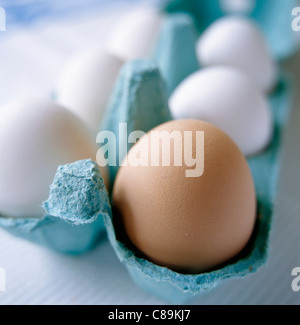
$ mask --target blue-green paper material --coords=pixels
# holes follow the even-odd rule
[[[153,58],[160,70],[167,87],[167,94],[170,95],[183,79],[199,69],[199,66],[196,53],[196,47],[197,35],[192,18],[186,14],[175,14],[171,15],[167,15],[163,22],[160,34],[154,51]]]
[[[269,239],[272,226],[273,208],[276,193],[277,181],[280,168],[280,148],[285,127],[289,114],[291,94],[290,84],[288,80],[282,76],[275,90],[269,97],[274,120],[274,134],[271,144],[261,153],[248,159],[249,165],[254,179],[257,195],[258,208],[257,221],[253,237],[245,251],[238,258],[215,270],[206,273],[185,275],[173,271],[167,268],[156,265],[149,261],[138,256],[118,238],[114,222],[116,222],[113,215],[105,215],[105,223],[110,241],[119,259],[126,267],[134,282],[143,289],[171,303],[184,303],[207,292],[227,280],[233,278],[240,278],[256,271],[267,262],[269,251]],[[160,67],[165,81],[171,85],[178,83],[177,75],[171,71],[170,67],[180,64],[185,65],[185,61],[180,59],[185,57],[185,48],[177,43],[167,39],[168,37],[173,38],[173,31],[183,30],[187,33],[193,33],[193,26],[185,22],[189,21],[184,19],[184,14],[168,16],[168,20],[163,26],[158,45],[154,54],[154,60],[157,60],[157,53],[162,54],[162,59],[158,61],[159,65],[166,64],[166,66]],[[182,39],[187,48],[194,48],[194,39],[190,38],[187,46],[187,38]],[[175,56],[172,50],[173,45],[178,52]],[[185,67],[182,65],[183,77]],[[145,98],[151,99],[151,96]]]
[[[108,199],[108,195],[101,175],[96,163],[89,160],[84,160],[59,167],[51,186],[48,200],[44,203],[45,215],[41,219],[35,218],[6,218],[0,215],[0,226],[12,234],[31,241],[61,253],[74,254],[80,254],[94,247],[105,237],[105,230],[103,220],[103,215],[110,213],[110,205]]]
[[[291,28],[292,18],[292,9],[298,6],[298,0],[251,0],[254,4],[254,9],[247,15],[256,21],[262,32],[274,57],[278,60],[284,59],[294,53],[298,47],[298,42],[296,34]],[[170,0],[163,9],[165,12],[172,13],[184,12],[190,14],[193,18],[199,34],[212,22],[226,14],[222,9],[221,4],[222,0]]]
[[[134,281],[142,288],[170,302],[182,303],[215,287],[227,279],[245,276],[253,272],[266,263],[268,256],[268,249],[277,179],[280,168],[280,146],[290,107],[290,86],[283,77],[277,88],[270,97],[275,125],[273,141],[264,152],[248,160],[256,186],[258,205],[258,218],[256,230],[246,255],[239,259],[211,272],[192,275],[184,275],[156,265],[137,256],[116,237],[113,217],[108,195],[96,163],[88,159],[59,167],[49,193],[49,199],[44,203],[45,215],[42,219],[22,219],[6,218],[0,215],[0,226],[13,234],[60,252],[72,254],[82,253],[98,245],[106,228],[109,240],[121,262],[125,264]],[[195,30],[200,31],[199,26],[204,26],[223,14],[217,7],[217,0],[175,0],[170,3],[166,9],[169,13],[163,25],[152,59],[136,61],[126,63],[120,73],[101,129],[113,132],[117,140],[117,165],[109,168],[112,185],[120,163],[126,151],[119,152],[119,141],[121,149],[126,143],[127,152],[130,148],[126,138],[131,131],[140,130],[146,132],[155,126],[171,119],[167,103],[167,97],[182,79],[197,68],[195,53]],[[274,56],[279,59],[293,53],[295,46],[290,27],[290,19],[287,27],[282,29],[282,22],[277,24],[276,19],[280,16],[287,23],[286,15],[278,15],[278,11],[288,12],[290,18],[290,7],[296,3],[291,0],[268,0],[257,0],[257,6],[252,15],[263,27]],[[119,138],[119,123],[127,123],[127,133]],[[197,24],[193,25],[191,17],[186,14],[191,14]],[[177,14],[184,10],[185,14]]]
[[[116,161],[109,165],[110,184],[113,184],[119,166],[125,156],[133,143],[128,143],[128,136],[133,131],[140,131],[147,132],[159,124],[171,120],[171,115],[168,106],[166,91],[166,85],[162,79],[161,74],[156,64],[151,60],[138,60],[125,63],[121,70],[116,84],[112,94],[112,98],[103,121],[99,130],[112,132],[117,140],[116,146],[111,147],[107,144],[107,151],[116,149]],[[126,124],[126,132],[120,132],[119,128],[121,124]]]
[[[108,233],[109,239],[121,262],[125,264],[134,282],[143,289],[171,303],[184,303],[197,296],[205,293],[230,278],[238,278],[257,271],[260,267],[266,263],[269,251],[269,239],[272,222],[273,208],[280,162],[280,147],[284,130],[285,124],[289,114],[289,106],[290,90],[287,82],[282,79],[276,91],[270,98],[274,120],[275,129],[272,143],[269,146],[264,152],[248,160],[253,176],[257,192],[258,210],[258,214],[257,223],[253,238],[244,256],[220,268],[210,272],[192,275],[184,275],[154,264],[138,256],[122,242],[117,238],[112,215],[105,215],[105,223]]]

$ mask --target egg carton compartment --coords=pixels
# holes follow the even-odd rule
[[[51,186],[48,200],[43,205],[45,213],[43,217],[39,218],[9,218],[4,216],[0,216],[0,226],[11,234],[48,248],[59,253],[70,254],[81,254],[91,249],[100,243],[105,238],[105,229],[103,221],[103,215],[110,212],[110,206],[107,191],[102,177],[96,163],[90,160],[84,160],[65,165],[59,167]]]
[[[291,15],[293,8],[298,7],[298,0],[292,0],[283,1],[279,0],[247,0],[243,1],[227,0],[174,0],[169,0],[163,9],[166,13],[187,13],[193,20],[198,34],[203,32],[211,23],[224,16],[231,15],[239,15],[249,17],[255,21],[261,30],[274,58],[281,60],[289,56],[296,51],[298,46],[295,34],[291,27]]]
[[[282,78],[275,92],[270,98],[274,120],[275,128],[272,142],[264,152],[254,157],[249,158],[248,162],[254,179],[257,196],[257,220],[253,235],[248,245],[236,258],[217,269],[199,274],[181,274],[164,267],[156,265],[140,256],[139,254],[124,237],[119,228],[118,219],[114,213],[105,215],[104,217],[106,228],[108,232],[109,239],[120,260],[126,267],[134,282],[143,289],[168,301],[174,303],[184,303],[196,296],[207,292],[228,279],[243,277],[256,271],[267,262],[269,250],[269,239],[272,226],[273,207],[276,194],[276,188],[279,170],[280,170],[280,147],[285,127],[289,112],[289,104],[290,92],[289,83],[283,78]]]
[[[273,208],[276,195],[277,182],[280,170],[280,159],[281,145],[289,115],[290,105],[292,92],[290,78],[280,71],[277,85],[267,97],[270,104],[274,126],[272,139],[267,148],[258,154],[252,156],[247,159],[254,180],[257,198],[257,218],[255,228],[251,239],[243,251],[233,259],[213,270],[199,274],[183,274],[155,264],[146,259],[135,250],[127,239],[119,225],[117,215],[111,214],[104,217],[106,227],[110,241],[120,260],[126,267],[134,282],[143,289],[171,303],[185,303],[198,296],[204,294],[229,279],[236,278],[242,278],[254,272],[267,263],[269,251],[269,240],[272,227]],[[151,61],[128,63],[127,69],[133,71],[138,67],[143,68],[140,72],[140,78],[136,75],[134,80],[140,80],[139,86],[144,87],[141,81],[145,73],[143,69],[155,62],[159,68],[162,80],[166,82],[166,96],[168,97],[180,82],[190,74],[199,69],[195,51],[195,44],[197,37],[197,30],[192,18],[189,14],[177,12],[166,17]],[[126,111],[128,120],[144,120],[145,113],[141,105],[140,109],[132,109],[132,105],[137,105],[142,102],[140,96],[135,92],[136,100],[126,104],[126,109],[120,105],[112,104],[107,112],[121,110],[120,114],[110,114],[111,118],[117,119],[110,124],[118,125],[118,116]],[[117,87],[122,88],[122,84],[127,84],[121,79],[127,76],[121,74]],[[189,1],[174,1],[180,4],[189,4]],[[128,93],[128,87],[123,87],[124,93]],[[163,92],[161,90],[156,97],[156,101]],[[135,90],[138,86],[138,82],[131,88]],[[164,97],[160,99],[164,104],[166,100]],[[115,178],[117,168],[112,172]],[[149,103],[152,96],[149,91]],[[147,91],[145,91],[145,101],[147,98]],[[158,83],[164,84],[157,78]]]

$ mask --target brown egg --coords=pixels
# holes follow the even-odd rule
[[[223,131],[208,123],[197,120],[177,120],[162,124],[146,134],[132,147],[118,172],[113,191],[113,202],[117,220],[124,229],[133,245],[149,260],[159,265],[184,273],[197,273],[212,269],[234,257],[245,247],[252,234],[256,218],[256,199],[253,181],[247,162],[238,147]],[[161,135],[162,141],[157,142],[157,134]],[[174,140],[169,141],[172,135]],[[180,167],[180,157],[182,162]]]

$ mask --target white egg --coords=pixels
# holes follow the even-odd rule
[[[95,135],[99,130],[102,118],[109,102],[110,97],[120,69],[124,62],[102,49],[93,49],[81,51],[69,60],[65,66],[59,78],[56,89],[56,99],[58,103],[66,107],[72,111],[85,122]]]
[[[221,8],[225,13],[242,13],[247,14],[251,13],[254,9],[256,4],[256,0],[219,0]]]
[[[46,99],[24,99],[10,102],[4,105],[0,110],[0,150],[1,154],[0,165],[0,215],[11,217],[41,217],[44,213],[42,203],[48,198],[50,186],[54,179],[58,166],[84,159],[96,159],[97,146],[85,125],[70,111]],[[102,169],[103,176],[107,182],[106,170]]]
[[[233,15],[221,18],[212,23],[200,36],[197,42],[197,55],[200,65],[204,67],[215,65],[228,65],[240,69],[250,77],[257,85],[260,89],[267,92],[271,90],[274,86],[277,80],[277,66],[270,53],[268,46],[255,22],[247,18]]]
[[[185,79],[175,90],[172,94],[169,101],[170,109],[172,114],[175,119],[191,118],[203,120],[211,123],[217,126],[229,135],[236,143],[244,154],[247,156],[255,154],[263,150],[268,144],[272,136],[273,128],[272,116],[268,100],[265,96],[244,73],[237,69],[225,66],[216,66],[214,67],[204,68],[194,73]]]
[[[106,47],[109,52],[122,59],[125,61],[149,57],[154,49],[155,44],[157,40],[163,17],[163,15],[154,8],[140,8],[131,11],[123,16],[114,27],[109,35]]]

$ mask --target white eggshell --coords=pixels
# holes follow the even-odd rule
[[[215,65],[228,65],[240,69],[250,77],[262,91],[270,91],[276,82],[277,78],[277,66],[270,53],[267,45],[263,37],[256,24],[250,19],[243,17],[239,17],[234,15],[221,18],[212,23],[199,37],[196,47],[198,59],[201,66],[204,67]]]
[[[74,112],[77,116],[81,118],[95,134],[98,132],[104,112],[109,102],[110,97],[120,69],[124,62],[102,49],[95,49],[93,48],[80,52],[70,59],[67,63],[59,77],[56,89],[57,102]]]
[[[257,88],[249,78],[239,70],[225,66],[215,66],[199,70],[188,77],[177,87],[171,96],[169,102],[171,113],[175,119],[191,118],[203,120],[211,123],[217,126],[229,135],[236,143],[245,155],[252,155],[257,153],[264,149],[270,141],[273,130],[273,124],[271,112],[267,99],[263,93],[257,89]]]
[[[145,58],[149,56],[154,48],[159,32],[163,16],[155,8],[140,8],[131,11],[123,16],[114,27],[109,35],[106,47],[109,52],[126,61]]]
[[[75,115],[68,110],[48,100],[42,99],[25,99],[8,103],[0,109],[0,150],[1,154],[0,165],[0,215],[12,217],[41,217],[44,213],[42,203],[48,198],[50,186],[54,179],[55,174],[59,165],[70,163],[83,159],[95,159],[97,150],[96,144],[86,127]]]
[[[242,13],[247,14],[251,13],[254,9],[256,2],[256,0],[220,0],[220,5],[222,10],[226,13]]]

